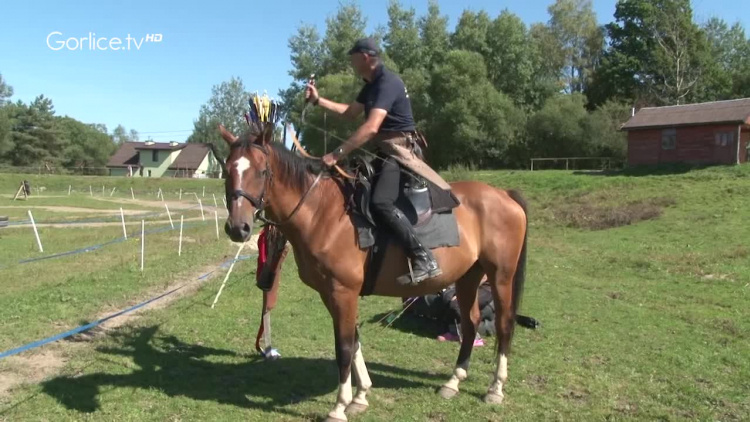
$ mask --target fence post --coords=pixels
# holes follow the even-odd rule
[[[145,220],[142,220],[142,224],[141,245],[141,266],[140,268],[142,272],[144,268],[144,264],[145,244]]]
[[[121,218],[124,237],[126,239],[127,239],[127,235],[125,223],[124,219],[124,215],[122,207],[120,207]]]
[[[40,252],[43,252],[43,248],[40,239],[36,225],[32,215],[31,210],[28,210],[28,214],[32,224],[36,239]]]

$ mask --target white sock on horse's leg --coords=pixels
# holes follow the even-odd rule
[[[339,385],[339,390],[337,398],[337,402],[333,410],[328,415],[330,418],[338,420],[347,421],[347,418],[345,412],[346,407],[351,403],[353,394],[352,392],[351,377],[351,371],[350,371],[345,382]]]
[[[494,379],[488,390],[486,401],[498,404],[502,402],[504,395],[502,390],[504,385],[507,381],[508,372],[507,365],[508,360],[506,354],[498,354],[496,370],[494,375]]]
[[[372,385],[371,379],[370,379],[363,356],[361,345],[360,343],[354,356],[353,364],[357,386],[357,393],[352,402],[365,406],[370,405],[366,399],[366,395]]]
[[[448,382],[442,386],[445,388],[448,388],[455,391],[459,391],[459,383],[467,378],[467,371],[460,367],[456,367],[452,376]]]

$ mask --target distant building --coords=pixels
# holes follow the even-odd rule
[[[648,107],[640,109],[621,129],[628,132],[628,165],[635,165],[673,163],[709,164],[738,164],[747,162],[747,147],[750,140],[750,98],[743,99],[663,107]]]
[[[160,143],[148,141],[144,142],[124,142],[107,163],[110,176],[143,177],[174,177],[197,178],[220,178],[222,170],[213,145],[209,143],[180,143],[176,142]]]

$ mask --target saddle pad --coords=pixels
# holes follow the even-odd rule
[[[420,241],[426,248],[433,249],[443,247],[449,247],[458,246],[460,241],[457,221],[455,216],[452,211],[444,213],[433,214],[427,222],[420,226],[415,226],[415,232]],[[360,249],[365,250],[371,247],[375,244],[375,239],[374,230],[381,230],[373,228],[366,220],[355,214],[353,218],[355,226],[358,232],[358,242]]]

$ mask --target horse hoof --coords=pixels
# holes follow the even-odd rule
[[[450,399],[457,395],[458,391],[451,388],[449,388],[444,386],[440,388],[439,392],[438,392],[441,397],[445,399]]]
[[[356,415],[360,414],[364,412],[368,409],[368,406],[366,405],[361,404],[353,402],[349,404],[345,410],[346,413],[350,415]]]
[[[502,404],[504,398],[502,395],[495,393],[489,393],[485,395],[484,400],[485,403],[496,405]]]

